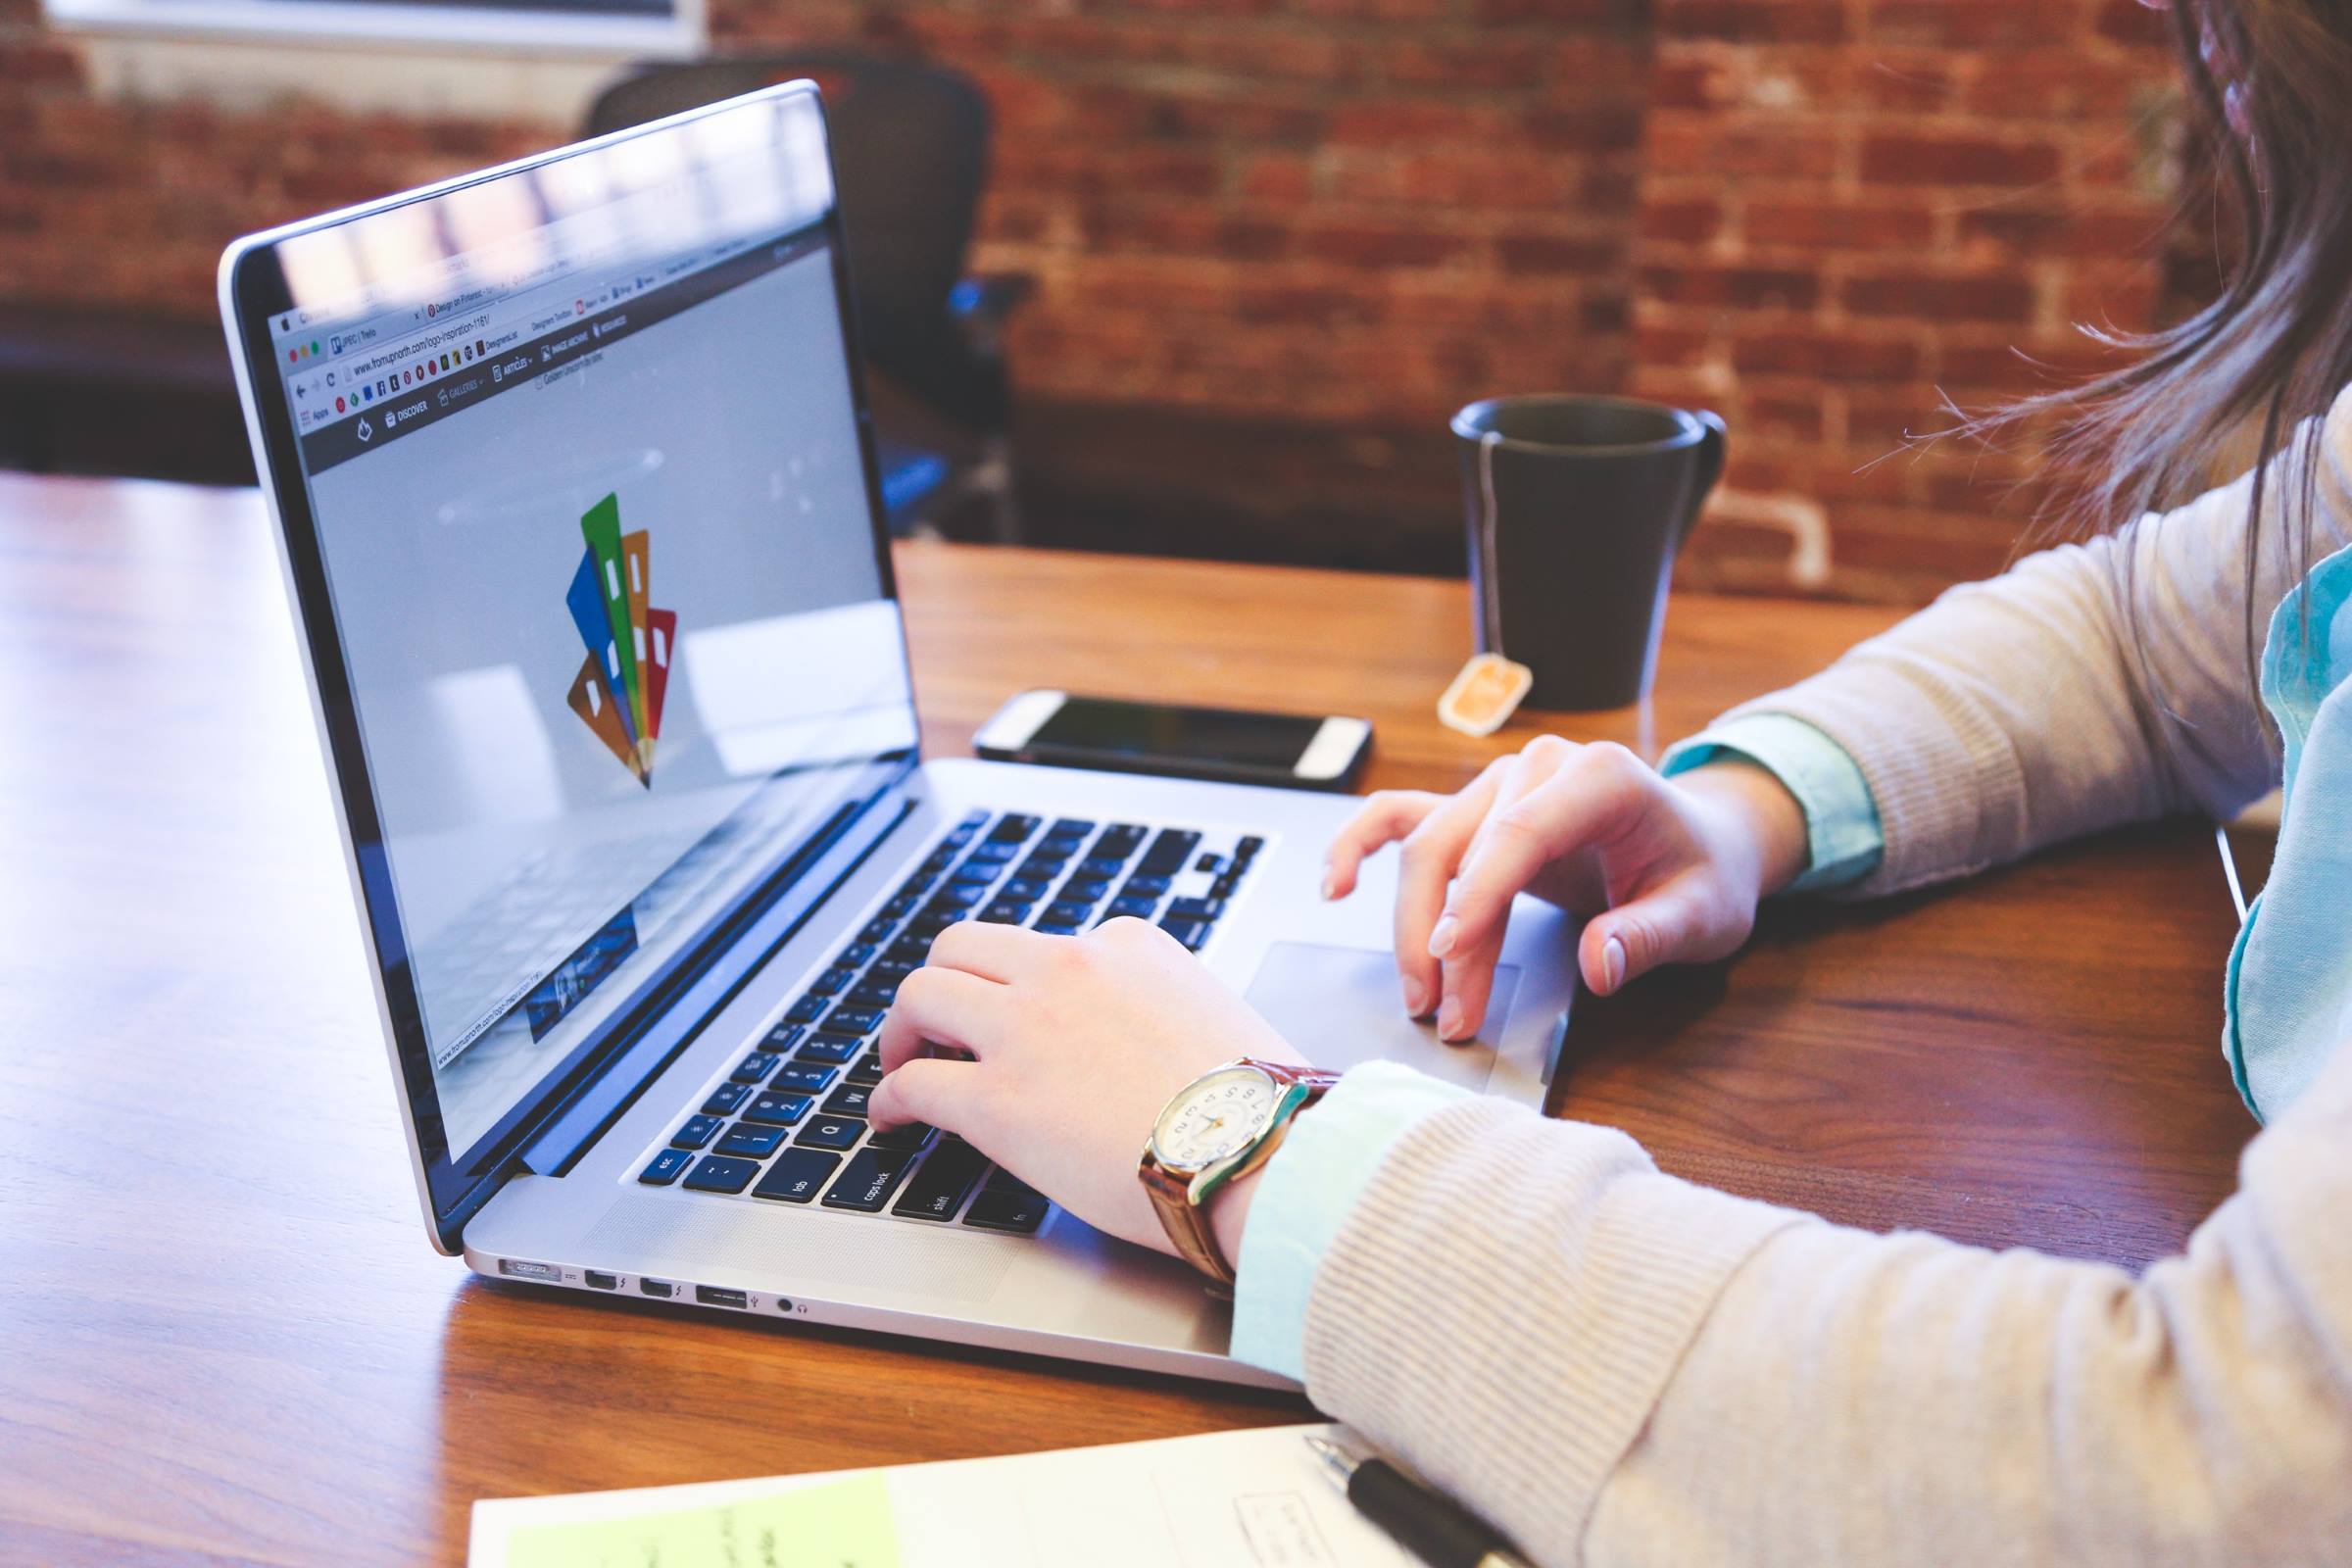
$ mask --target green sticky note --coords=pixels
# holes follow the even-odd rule
[[[527,1526],[513,1531],[508,1542],[509,1568],[898,1568],[900,1559],[887,1479],[873,1474],[732,1503],[609,1520]]]

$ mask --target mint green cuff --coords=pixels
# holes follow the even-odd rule
[[[1398,1063],[1375,1060],[1350,1069],[1317,1104],[1299,1113],[1258,1178],[1239,1256],[1230,1351],[1235,1358],[1302,1382],[1304,1327],[1310,1292],[1318,1266],[1395,1142],[1423,1117],[1469,1096],[1470,1092],[1430,1078]]]
[[[1884,851],[1884,835],[1874,797],[1858,765],[1843,748],[1811,723],[1782,714],[1758,713],[1737,718],[1671,747],[1661,760],[1660,773],[1670,777],[1729,757],[1748,760],[1771,771],[1798,802],[1807,821],[1809,859],[1808,868],[1785,890],[1793,893],[1836,888],[1858,880],[1877,867]]]

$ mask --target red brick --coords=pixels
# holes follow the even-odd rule
[[[1880,276],[1860,276],[1847,279],[1839,295],[1845,309],[1859,316],[1908,318],[1926,320],[2027,321],[2034,307],[2034,290],[2029,281],[2012,273],[1938,275],[1910,272]]]
[[[1459,41],[1430,37],[1409,39],[1394,43],[1381,52],[1380,65],[1388,80],[1397,85],[1442,87],[1449,91],[1499,90],[1533,87],[1542,79],[1544,68],[1542,56],[1537,51],[1500,47],[1492,39],[1472,38]]]
[[[1669,175],[1754,176],[1801,180],[1827,179],[1836,172],[1839,147],[1838,131],[1827,125],[1790,125],[1783,120],[1764,123],[1725,123],[1713,117],[1679,115],[1654,119],[1645,144],[1650,172]]]
[[[1470,10],[1473,20],[1483,24],[1544,24],[1547,25],[1617,29],[1628,26],[1630,8],[1625,0],[1471,0]]]
[[[1303,236],[1303,248],[1309,256],[1344,266],[1371,269],[1428,267],[1460,257],[1467,249],[1467,241],[1425,224],[1388,226],[1366,223],[1333,223],[1312,228]]]
[[[1499,235],[1495,242],[1497,258],[1506,271],[1517,273],[1575,274],[1600,274],[1612,271],[1623,259],[1623,244],[1617,240],[1531,233]]]
[[[2043,0],[1878,0],[1870,10],[1866,35],[1871,41],[1978,48],[2002,48],[2036,43],[2072,42],[2080,38],[2080,9]]]
[[[1664,36],[1776,44],[1839,40],[1846,36],[1846,8],[1836,0],[1658,0],[1656,11],[1659,29]]]
[[[1920,375],[1924,358],[1916,343],[1900,338],[1843,332],[1827,327],[1742,330],[1732,343],[1732,363],[1739,371],[1773,376],[1804,376],[1838,382],[1907,380]]]
[[[2011,141],[1956,135],[1884,134],[1867,137],[1862,148],[1861,175],[1866,182],[1933,186],[2027,186],[2055,180],[2062,167],[2058,148],[2048,142]]]
[[[1715,199],[1646,200],[1639,211],[1637,231],[1642,238],[1688,244],[1698,244],[1714,239],[1723,226],[1723,205]]]
[[[38,37],[13,39],[0,35],[0,81],[15,86],[78,83],[82,77],[82,63],[78,52],[64,44],[42,40]]]
[[[1936,219],[1933,210],[1891,204],[1791,199],[1751,201],[1742,212],[1740,232],[1746,241],[1754,245],[1802,247],[1824,250],[1916,250],[1928,246],[1936,236]]]
[[[1693,264],[1677,266],[1653,266],[1641,269],[1642,287],[1650,297],[1674,304],[1728,307],[1743,309],[1808,309],[1815,304],[1821,293],[1819,278],[1810,270],[1755,267]]]
[[[1962,212],[1958,218],[1961,241],[1977,241],[1987,247],[2034,257],[2120,258],[2150,251],[2163,226],[2163,216],[2145,210],[2101,210],[2077,204],[2029,207],[2006,204]]]

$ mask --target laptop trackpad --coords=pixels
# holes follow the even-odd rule
[[[1443,1081],[1475,1091],[1484,1090],[1494,1063],[1487,1043],[1502,1039],[1520,974],[1516,965],[1497,966],[1486,1021],[1477,1042],[1456,1047],[1440,1042],[1433,1024],[1413,1021],[1404,1015],[1393,953],[1283,941],[1271,947],[1248,988],[1246,1000],[1271,1021],[1282,1036],[1317,1066],[1339,1069],[1382,1057],[1401,1061]]]

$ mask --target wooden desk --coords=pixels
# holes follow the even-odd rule
[[[1298,1401],[1084,1368],[491,1286],[429,1250],[416,1211],[270,541],[251,492],[0,479],[0,1562],[455,1561],[474,1496],[661,1483],[1096,1443],[1299,1418]],[[2183,825],[2104,838],[1945,894],[1861,910],[1784,907],[1735,964],[1661,977],[1586,1015],[1559,1110],[1627,1126],[1672,1170],[1869,1226],[1927,1225],[1965,1239],[2138,1262],[2172,1249],[2230,1186],[2233,1155],[2251,1131],[2217,1054],[2219,973],[2232,926],[2207,834]],[[1464,592],[1457,583],[912,546],[900,554],[931,747],[953,754],[1008,691],[1030,685],[1369,712],[1380,728],[1373,783],[1449,787],[1536,726],[1474,744],[1438,728],[1428,707],[1466,648]],[[1877,611],[1686,596],[1672,609],[1656,733],[1683,734],[1729,702],[1796,677],[1890,617]],[[1624,714],[1556,721],[1570,735],[1640,738]]]

